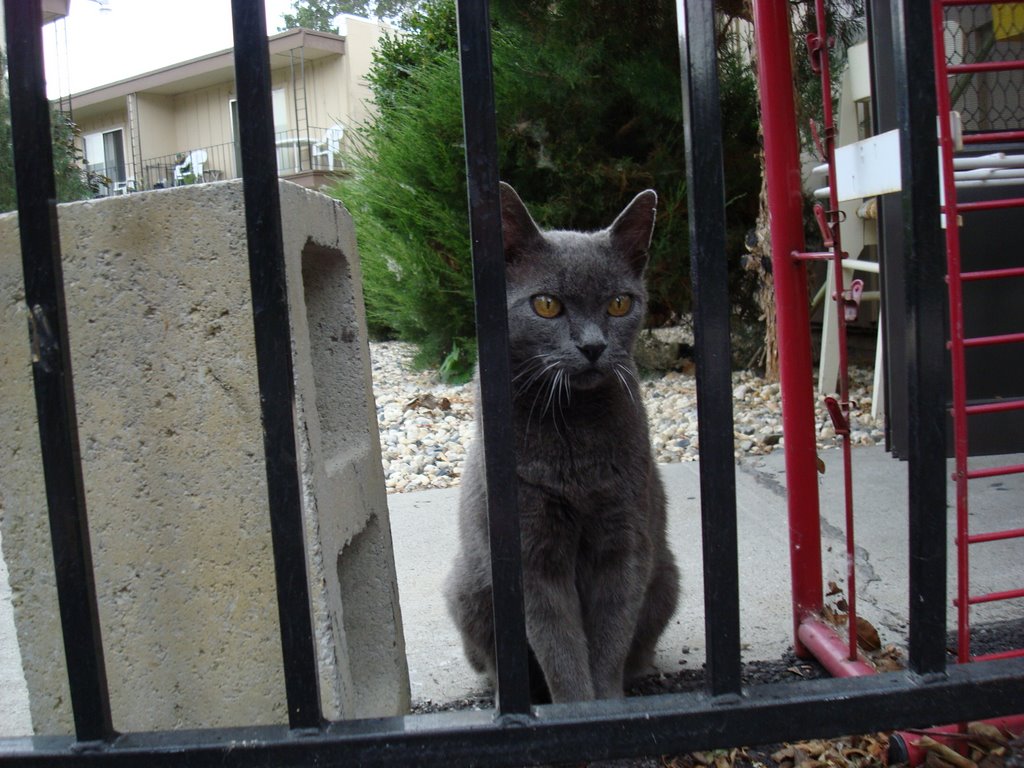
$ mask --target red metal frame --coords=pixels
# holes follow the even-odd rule
[[[786,456],[795,646],[799,655],[816,657],[835,677],[871,674],[874,669],[860,659],[857,648],[856,595],[853,501],[846,338],[844,305],[848,290],[844,288],[838,202],[834,173],[829,174],[829,208],[815,208],[827,252],[804,252],[799,153],[792,90],[789,6],[765,0],[754,0],[754,12],[760,93],[771,93],[773,98],[762,102],[762,112],[768,204],[772,214],[770,222],[784,431],[786,438]],[[837,433],[842,438],[843,452],[847,563],[846,598],[848,609],[847,639],[843,641],[833,627],[819,620],[823,606],[822,571],[813,394],[805,261],[830,260],[834,265],[836,290],[833,296],[839,331],[839,397],[825,399]],[[832,106],[824,3],[817,0],[817,31],[806,39],[813,66],[823,80],[823,141],[817,140],[830,167],[834,165],[836,132]]]
[[[858,660],[856,630],[856,582],[854,568],[854,529],[845,320],[841,238],[834,172],[829,174],[829,208],[815,211],[828,252],[804,252],[799,153],[793,100],[789,10],[786,4],[767,0],[753,0],[760,92],[773,94],[761,104],[768,205],[772,213],[770,222],[784,431],[785,435],[795,645],[799,655],[813,655],[836,675],[870,674],[871,668]],[[833,629],[818,619],[823,606],[822,571],[813,396],[806,288],[806,261],[831,260],[835,269],[836,291],[832,297],[838,317],[840,372],[838,399],[826,399],[838,436],[842,436],[847,544],[847,602],[850,610],[846,647]],[[1024,530],[970,536],[967,525],[967,483],[969,479],[1024,472],[1024,465],[970,470],[967,465],[967,417],[972,414],[1024,409],[1024,399],[967,405],[964,348],[1024,342],[1024,333],[964,338],[962,281],[989,280],[1024,276],[1024,267],[961,273],[959,227],[950,225],[946,230],[951,332],[952,383],[957,517],[957,555],[958,659],[963,662],[971,660],[968,609],[975,602],[1024,597],[1024,589],[971,598],[969,594],[968,544],[1024,536]],[[817,30],[806,38],[813,68],[821,75],[823,98],[823,142],[814,126],[815,138],[830,168],[834,167],[835,138],[823,0],[816,0]],[[1024,198],[957,204],[953,161],[954,141],[949,120],[939,120],[946,221],[957,223],[959,213],[1024,205]],[[946,66],[944,46],[936,45],[936,83],[940,115],[950,114],[947,80],[950,72],[1000,71],[1020,68],[1021,62]],[[983,1],[933,0],[933,39],[942,42],[943,6],[987,4]],[[1024,138],[1024,130],[963,137],[966,143]]]
[[[971,596],[970,591],[970,545],[1024,536],[1022,529],[971,535],[969,526],[968,480],[1024,472],[1024,464],[971,470],[968,465],[968,417],[975,414],[1002,412],[1024,408],[1024,399],[968,405],[964,352],[967,348],[1024,342],[1024,332],[965,338],[962,285],[965,280],[1002,279],[1024,276],[1024,267],[963,273],[961,269],[959,215],[967,212],[1024,206],[1024,198],[1007,198],[989,201],[962,203],[957,201],[954,173],[955,144],[949,119],[939,119],[940,162],[942,167],[947,258],[947,279],[950,307],[950,339],[947,345],[950,350],[952,382],[952,410],[954,432],[957,536],[957,596],[954,602],[957,609],[957,658],[962,663],[974,660],[970,647],[970,605],[1024,597],[1024,588]],[[953,74],[1016,70],[1024,68],[1024,60],[947,65],[944,38],[944,8],[958,5],[991,5],[991,0],[977,0],[968,4],[962,0],[932,0],[932,24],[937,102],[940,117],[951,114],[949,79]],[[1005,132],[965,135],[962,140],[967,144],[1024,139],[1024,131]]]
[[[753,0],[760,94],[772,94],[762,101],[762,123],[774,277],[788,499],[795,648],[800,656],[812,655],[835,676],[872,675],[874,668],[859,658],[857,650],[853,504],[844,300],[843,269],[835,172],[829,172],[829,210],[816,207],[815,214],[828,252],[804,252],[800,167],[793,99],[789,7],[774,0]],[[967,405],[964,348],[975,346],[1024,342],[1024,333],[964,338],[962,281],[1024,277],[1024,267],[961,272],[958,214],[974,211],[1024,206],[1024,198],[957,204],[953,159],[954,145],[950,120],[941,118],[939,136],[945,216],[951,335],[948,345],[951,353],[957,519],[957,557],[958,661],[970,662],[969,608],[972,604],[1024,597],[1024,589],[970,596],[968,545],[1024,536],[1024,529],[975,534],[968,532],[967,484],[970,479],[1024,472],[1024,464],[971,470],[968,466],[967,416],[1024,409],[1024,398],[995,403]],[[819,617],[823,607],[822,570],[814,414],[805,262],[831,260],[835,269],[835,310],[838,316],[840,371],[839,398],[825,400],[843,446],[847,555],[848,640]],[[806,38],[813,68],[820,74],[823,94],[824,142],[813,124],[814,138],[830,169],[835,169],[835,138],[823,0],[816,0],[817,31]],[[931,0],[939,115],[950,114],[948,79],[949,73],[1021,69],[1024,62],[946,66],[943,38],[943,10],[944,6],[990,4],[992,0]],[[963,136],[967,144],[1024,139],[1024,130]],[[1024,716],[1003,719],[995,724],[1018,732],[1024,727]],[[909,734],[900,734],[914,763],[923,758]],[[976,658],[994,659],[1024,655],[1023,649]],[[937,729],[939,737],[960,731],[959,725]]]
[[[761,102],[768,204],[771,214],[772,269],[776,299],[776,319],[785,452],[795,646],[799,656],[809,656],[809,650],[798,635],[802,621],[819,616],[823,606],[822,568],[812,371],[806,267],[790,255],[804,251],[801,180],[791,61],[789,4],[773,0],[754,0],[753,6],[758,57],[758,92],[773,95]]]

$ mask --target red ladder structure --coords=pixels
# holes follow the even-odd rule
[[[958,75],[1017,70],[1024,71],[1024,59],[951,64],[947,62],[945,39],[945,9],[953,6],[994,5],[990,0],[932,0],[932,14],[936,88],[939,113],[939,135],[950,315],[950,336],[947,345],[950,350],[952,383],[952,413],[955,463],[957,574],[957,656],[960,663],[1024,655],[1024,648],[985,656],[973,656],[971,652],[970,607],[978,604],[1024,597],[1024,588],[981,594],[970,594],[970,545],[1024,537],[1024,528],[972,534],[969,525],[969,502],[968,485],[971,480],[1024,472],[1024,464],[972,469],[969,465],[968,435],[971,416],[1024,409],[1024,398],[1003,399],[991,402],[973,403],[968,401],[965,353],[968,348],[993,345],[1019,345],[1024,343],[1024,331],[972,337],[965,337],[963,286],[965,282],[1024,278],[1024,252],[1007,238],[1007,247],[1019,254],[1020,265],[1010,268],[962,271],[960,235],[961,214],[977,211],[1024,207],[1024,197],[1010,197],[962,203],[957,199],[955,154],[957,149],[952,122],[950,83]],[[969,146],[1024,140],[1024,129],[963,135],[962,144]],[[1021,346],[1016,346],[1017,354],[1024,354]]]
[[[970,348],[999,345],[1021,345],[1024,341],[1024,331],[967,337],[965,330],[964,283],[1024,278],[1024,253],[1006,237],[1009,253],[1016,253],[1019,264],[1011,267],[963,271],[960,230],[963,213],[1024,207],[1024,197],[1007,197],[967,202],[957,200],[957,168],[986,166],[984,157],[972,163],[955,155],[965,147],[1024,140],[1024,130],[1017,129],[961,134],[958,116],[953,113],[951,91],[957,77],[990,72],[1024,71],[1024,59],[953,64],[948,61],[946,47],[946,9],[951,7],[997,5],[991,0],[931,0],[935,82],[939,119],[938,123],[943,222],[945,236],[949,303],[949,340],[951,379],[951,406],[955,468],[952,478],[955,484],[957,577],[955,605],[957,613],[957,662],[965,663],[1024,656],[1024,648],[982,655],[972,654],[970,612],[971,606],[1024,597],[1022,588],[973,595],[970,588],[970,551],[971,545],[1024,538],[1024,528],[972,533],[969,516],[969,481],[1024,472],[1024,464],[1006,464],[997,467],[971,468],[969,460],[970,416],[1024,410],[1024,396],[972,403],[968,398],[966,352]],[[900,733],[893,736],[890,754],[915,766],[926,758],[914,734]],[[930,729],[931,736],[945,742],[944,736],[950,735],[949,746],[962,750],[965,742],[954,737],[965,729],[963,723]],[[1006,733],[1019,734],[1024,727],[1024,715],[995,719],[989,723]],[[1024,163],[1010,163],[1005,157],[992,155],[992,166],[984,176],[999,178],[992,170],[1009,165],[1024,167]]]
[[[850,410],[845,339],[846,319],[855,315],[860,285],[844,285],[842,263],[846,257],[839,234],[840,215],[835,179],[835,137],[824,1],[816,0],[817,29],[806,40],[812,66],[821,78],[823,117],[820,127],[812,125],[818,150],[829,168],[828,204],[814,207],[825,250],[807,253],[800,228],[802,213],[795,177],[797,167],[793,105],[788,99],[788,84],[792,80],[788,52],[772,46],[788,37],[790,19],[784,4],[758,0],[754,5],[759,57],[759,83],[762,93],[773,93],[772,109],[763,111],[769,206],[772,211],[773,270],[776,292],[786,454],[795,635],[798,655],[811,655],[835,676],[873,675],[874,667],[857,653],[856,575],[854,571],[854,526],[849,429]],[[962,284],[967,281],[1024,278],[1024,254],[1018,267],[964,272],[960,267],[959,215],[967,212],[1024,206],[1024,197],[978,202],[957,202],[953,131],[949,119],[941,119],[941,146],[947,245],[950,307],[954,439],[956,460],[958,661],[965,662],[1024,655],[1024,649],[976,658],[970,654],[969,606],[984,602],[1024,597],[1024,589],[972,595],[969,586],[969,545],[1024,537],[1024,529],[972,534],[968,528],[967,483],[972,479],[1024,472],[1024,465],[969,469],[967,423],[970,416],[1024,409],[1024,398],[968,403],[964,350],[975,346],[1024,343],[1024,332],[965,338]],[[807,331],[805,265],[808,261],[830,261],[835,267],[836,285],[830,310],[836,312],[839,332],[839,384],[837,396],[825,399],[837,435],[842,437],[847,560],[846,589],[848,613],[845,638],[821,618],[822,592],[819,504],[814,465],[813,410],[806,387],[812,376],[804,335]],[[1024,61],[946,65],[942,14],[946,6],[991,4],[974,0],[931,0],[939,115],[950,114],[949,78],[975,72],[1024,70]],[[967,144],[1024,140],[1024,129],[975,134],[962,138]],[[912,764],[924,758],[912,735],[894,735]],[[1024,719],[1012,716],[991,722],[998,727],[1018,734]],[[959,731],[959,725],[934,728],[935,737]]]

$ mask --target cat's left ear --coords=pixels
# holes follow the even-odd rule
[[[616,252],[621,253],[628,261],[638,276],[642,273],[646,265],[655,222],[657,196],[654,190],[648,189],[638,194],[616,219],[609,229],[612,245]]]
[[[512,186],[502,181],[499,185],[504,252],[507,262],[511,263],[535,248],[542,239],[539,229],[522,201]]]

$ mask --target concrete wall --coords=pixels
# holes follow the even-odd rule
[[[122,731],[287,722],[255,360],[241,181],[232,181],[63,205],[59,215],[80,439],[100,612],[115,727]],[[296,410],[312,601],[324,710],[329,718],[401,713],[408,705],[408,681],[365,333],[360,272],[351,219],[339,203],[286,182],[280,182],[297,397]],[[0,521],[35,732],[70,732],[72,727],[55,591],[31,374],[15,213],[0,217],[0,493]]]

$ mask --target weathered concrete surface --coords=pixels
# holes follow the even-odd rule
[[[59,215],[81,449],[114,724],[119,731],[287,722],[260,416],[241,182],[224,182],[61,206]],[[295,370],[297,426],[312,601],[324,710],[328,717],[382,715],[403,711],[408,701],[408,681],[363,317],[360,270],[351,220],[339,203],[283,181],[281,191]],[[36,733],[70,732],[71,720],[39,454],[16,216],[0,216],[0,515],[18,634]]]
[[[441,589],[456,550],[458,488],[389,495],[408,646],[409,667],[414,701],[448,702],[479,693],[489,685],[466,662],[457,630],[447,613]],[[793,631],[784,453],[778,451],[766,456],[748,457],[737,463],[736,488],[739,553],[740,631],[743,662],[780,659],[793,645]],[[891,457],[881,446],[855,448],[853,455],[859,613],[877,628],[884,644],[905,645],[908,617],[907,464]],[[659,464],[668,500],[668,539],[681,571],[682,590],[679,605],[659,643],[655,660],[658,670],[667,673],[700,667],[706,655],[700,508],[699,463]],[[842,463],[840,450],[827,450],[820,454],[828,470],[820,477],[823,583],[834,581],[843,588],[846,571]],[[1019,527],[1020,498],[1024,497],[1024,474],[978,480],[972,488],[972,531],[992,531]],[[972,593],[1002,590],[1024,583],[1024,564],[1017,541],[985,543],[972,560]],[[1024,618],[1021,600],[974,606],[971,626],[981,627]],[[948,602],[947,621],[952,631],[957,618],[951,602],[955,593],[954,514],[949,513]],[[1024,456],[972,457],[972,467],[1020,464]]]

